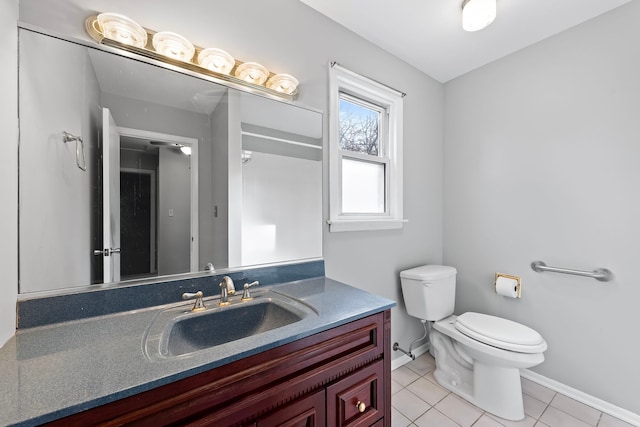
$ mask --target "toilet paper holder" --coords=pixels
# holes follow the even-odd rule
[[[516,293],[515,298],[521,298],[521,278],[518,276],[510,275],[496,272],[495,275],[494,286],[494,290],[498,293],[497,287],[498,279],[501,277],[505,278],[510,279],[516,282]]]

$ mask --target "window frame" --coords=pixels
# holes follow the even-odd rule
[[[403,94],[389,87],[332,63],[329,69],[329,215],[328,223],[332,232],[397,229],[403,227],[403,188]],[[343,158],[385,164],[385,213],[342,213],[342,162]],[[384,116],[380,122],[378,156],[374,156],[341,149],[339,138],[340,93],[382,108]]]

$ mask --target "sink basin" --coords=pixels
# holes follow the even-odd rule
[[[258,334],[302,320],[303,316],[299,313],[272,301],[264,300],[250,305],[240,305],[216,312],[204,313],[198,316],[191,316],[176,321],[170,329],[167,342],[167,355],[172,356],[184,354],[222,344]]]
[[[313,312],[305,304],[277,293],[266,291],[256,292],[252,301],[242,302],[237,298],[231,298],[232,305],[221,307],[217,306],[217,300],[205,301],[207,309],[200,312],[190,312],[191,305],[165,310],[158,315],[147,332],[145,339],[145,354],[152,360],[185,356],[198,351],[222,345],[242,339],[256,336],[300,321]]]

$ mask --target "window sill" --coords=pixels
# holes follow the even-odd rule
[[[402,229],[404,223],[409,221],[405,219],[377,219],[375,220],[326,220],[330,228],[330,232],[361,231],[374,231],[381,230]]]

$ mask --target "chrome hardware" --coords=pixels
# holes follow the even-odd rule
[[[356,405],[358,412],[363,413],[365,412],[366,408],[366,404],[364,402],[358,401]]]
[[[539,272],[545,272],[545,271],[582,276],[593,278],[599,281],[605,282],[609,281],[613,278],[613,274],[610,270],[603,268],[599,268],[590,272],[556,267],[547,266],[544,262],[540,261],[535,261],[531,263],[531,267],[534,271]]]
[[[106,248],[102,250],[98,249],[93,251],[93,256],[98,256],[103,255],[108,257],[112,254],[117,254],[121,253],[121,249],[119,248]]]
[[[210,262],[206,264],[204,270],[210,272],[214,272],[215,270],[214,265]]]
[[[253,282],[244,284],[244,289],[243,294],[241,300],[244,301],[252,300],[253,298],[250,293],[249,289],[252,287],[260,285],[259,284],[258,280]]]
[[[87,169],[85,154],[84,149],[84,144],[82,138],[69,133],[65,131],[62,132],[63,143],[67,144],[65,143],[76,141],[76,161],[77,167],[83,171],[86,171]],[[81,154],[82,158],[82,163],[79,159]]]
[[[228,276],[224,276],[218,286],[221,288],[221,293],[220,300],[218,304],[221,306],[231,304],[228,300],[228,296],[235,294],[235,287],[232,279]]]
[[[203,297],[203,291],[199,291],[195,293],[186,293],[186,292],[182,294],[182,299],[185,300],[192,299],[196,298],[194,305],[192,309],[192,311],[200,311],[205,309],[206,308],[202,299]]]

